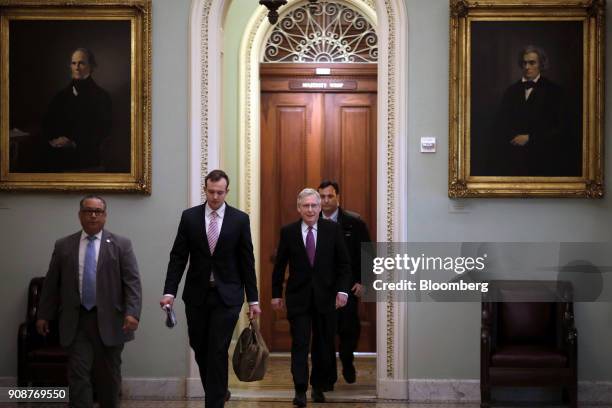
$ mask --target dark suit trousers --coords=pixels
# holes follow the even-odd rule
[[[345,307],[338,309],[338,325],[339,347],[339,356],[343,364],[344,365],[353,363],[354,358],[354,353],[357,347],[360,334],[360,322],[358,314],[358,310],[359,302],[357,297],[352,293],[350,293]]]
[[[119,408],[119,398],[121,383],[121,355],[123,348],[123,344],[116,346],[104,346],[99,334],[97,312],[95,307],[91,312],[81,308],[77,330],[73,343],[68,347],[69,359],[69,395],[71,408],[93,408],[92,378],[96,388],[97,398],[101,408]]]
[[[208,292],[205,304],[199,307],[186,305],[186,313],[190,346],[194,350],[195,358],[199,368],[201,380],[205,393],[205,407],[210,408],[223,408],[228,382],[228,350],[236,323],[242,306],[226,306],[222,301],[216,289],[211,288]]]
[[[337,310],[337,332],[339,339],[339,345],[338,349],[341,362],[344,367],[353,363],[354,359],[354,353],[357,348],[360,334],[360,322],[358,314],[358,298],[352,293],[350,293],[347,302],[345,306]],[[328,384],[332,385],[336,383],[338,377],[337,372],[337,368],[335,362],[335,349],[331,350],[332,355],[331,357],[334,362],[333,368],[328,379]]]
[[[313,387],[324,390],[334,384],[330,381],[332,373],[335,373],[335,348],[334,341],[336,325],[336,315],[335,311],[328,313],[320,313],[314,310],[314,305],[309,312],[294,316],[289,319],[292,339],[291,352],[291,370],[296,392],[305,392],[308,387],[308,352],[310,347],[311,331],[312,333],[312,348],[311,352],[312,372],[310,383]]]

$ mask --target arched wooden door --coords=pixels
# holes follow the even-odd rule
[[[359,213],[368,226],[373,240],[376,239],[376,64],[276,64],[261,64],[261,280],[261,300],[264,316],[261,323],[263,335],[272,351],[290,351],[289,324],[284,313],[274,312],[270,307],[273,260],[281,226],[299,219],[296,207],[297,192],[306,187],[316,188],[323,179],[334,179],[340,183],[342,207]],[[376,348],[375,335],[375,303],[362,303],[360,309],[362,330],[358,351],[374,352]],[[317,68],[324,68],[318,72],[329,70],[329,75],[316,75]]]

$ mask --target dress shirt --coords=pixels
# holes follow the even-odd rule
[[[525,100],[529,100],[528,99],[531,94],[533,90],[533,88],[531,88],[525,90]],[[538,80],[540,79],[540,75],[538,75],[534,80],[533,78],[533,82],[537,84]],[[529,81],[527,79],[523,77],[521,82],[525,82]]]
[[[303,240],[304,245],[306,248],[306,240],[309,226],[304,222],[302,221],[301,227]],[[318,228],[318,224],[316,224],[312,226],[312,228],[313,236],[315,244],[315,248],[316,250],[317,234]]]
[[[336,222],[338,222],[339,209],[337,207],[336,209],[329,217],[327,216],[322,212],[323,218],[326,219]]]
[[[306,240],[309,226],[303,221],[302,222],[301,227],[304,246],[306,247]],[[312,226],[313,237],[314,239],[315,244],[315,248],[316,250],[317,237],[318,227],[318,223]],[[347,297],[348,297],[348,293],[344,292],[337,292],[341,294],[342,294]],[[336,217],[337,219],[337,214],[338,210],[336,210]]]
[[[79,291],[82,301],[82,287],[84,268],[85,257],[87,246],[89,242],[87,238],[89,235],[84,231],[82,231],[79,243]],[[93,241],[95,250],[95,262],[97,267],[99,255],[100,247],[101,243],[102,231],[98,232],[100,233],[95,234],[96,239]]]

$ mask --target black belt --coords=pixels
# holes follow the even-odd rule
[[[89,313],[97,311],[97,306],[94,306],[92,309],[88,310],[82,305],[80,305],[80,309],[85,312],[89,312]]]
[[[209,289],[216,289],[217,287],[217,285],[215,281],[209,281],[209,286],[208,284]]]

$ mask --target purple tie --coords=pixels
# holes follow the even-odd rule
[[[309,260],[311,267],[314,266],[315,250],[315,246],[314,235],[312,231],[313,227],[308,227],[308,230],[306,238],[306,250]]]

